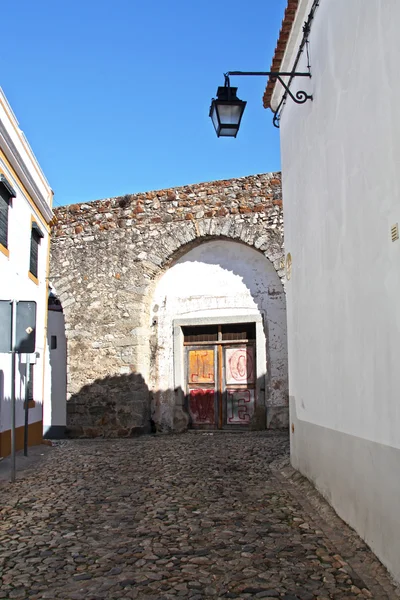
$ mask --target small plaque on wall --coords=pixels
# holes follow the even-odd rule
[[[286,259],[286,279],[289,280],[291,279],[292,269],[292,258],[291,253],[288,253]]]

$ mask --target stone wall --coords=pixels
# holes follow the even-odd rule
[[[255,248],[271,261],[279,275],[283,279],[283,224],[280,173],[271,173],[224,181],[218,181],[67,206],[56,210],[57,223],[53,227],[51,259],[51,279],[64,309],[68,350],[68,424],[72,433],[90,435],[129,435],[138,431],[149,431],[151,426],[151,367],[158,349],[151,327],[151,304],[156,282],[169,266],[191,248],[207,240],[218,239],[234,240]],[[285,386],[280,403],[287,405],[287,390]]]

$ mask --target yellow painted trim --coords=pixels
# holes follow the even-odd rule
[[[28,401],[28,409],[34,408],[36,406],[36,402],[32,399]],[[24,411],[26,408],[26,402],[24,402]]]
[[[4,161],[7,165],[12,175],[18,183],[22,189],[26,198],[33,209],[36,211],[37,217],[45,228],[48,234],[50,231],[50,227],[42,214],[26,189],[22,182],[19,178],[14,169],[10,163],[2,150],[0,148],[0,156]],[[0,173],[5,174],[4,172],[0,167]]]
[[[13,115],[9,113],[9,109],[0,97],[0,103],[9,117],[11,124],[13,128],[17,134],[28,155],[32,153],[32,163],[43,184],[47,188],[49,187],[49,183],[46,181],[44,176],[37,164],[35,164],[36,157],[34,157],[32,148],[30,149],[21,133],[21,130],[17,127],[13,121]]]
[[[43,420],[28,425],[28,446],[31,446],[41,444],[43,440]],[[7,457],[11,452],[11,430],[0,432],[0,457]],[[24,426],[16,427],[16,451],[23,449],[24,441]]]
[[[1,252],[7,257],[9,257],[10,251],[9,253],[9,249],[4,246],[0,243],[0,252]]]
[[[39,281],[37,277],[36,277],[29,271],[28,270],[28,275],[29,279],[35,283],[37,285],[39,285]]]

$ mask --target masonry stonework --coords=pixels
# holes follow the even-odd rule
[[[188,427],[188,421],[174,399],[178,391],[172,389],[168,395],[170,405],[160,411],[157,406],[158,390],[154,374],[159,342],[154,326],[153,298],[157,283],[170,266],[195,247],[212,240],[233,241],[246,245],[263,254],[273,266],[278,284],[268,292],[284,305],[284,295],[281,281],[284,276],[283,224],[280,173],[271,173],[224,181],[218,181],[132,195],[61,207],[55,211],[57,220],[53,228],[51,260],[51,281],[61,301],[65,316],[67,343],[67,401],[68,427],[72,435],[128,436],[140,432],[149,432],[152,426],[161,431],[179,431]],[[287,364],[273,382],[268,369],[267,414],[270,406],[274,418],[267,420],[269,427],[287,425]],[[169,412],[169,419],[159,417]],[[268,315],[264,327],[268,330]]]

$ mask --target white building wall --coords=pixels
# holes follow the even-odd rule
[[[67,388],[66,390],[67,378],[66,372],[67,364],[67,353],[64,316],[61,310],[49,310],[48,314],[47,335],[47,345],[48,351],[46,365],[46,392],[48,395],[48,402],[45,402],[43,414],[43,430],[44,436],[53,439],[65,437],[66,422],[66,404]],[[52,337],[55,337],[56,347],[51,348]]]
[[[300,106],[288,100],[281,117],[281,140],[286,251],[292,255],[292,274],[287,286],[289,373],[291,415],[294,431],[291,436],[293,465],[313,480],[343,518],[356,528],[396,577],[400,579],[400,404],[398,399],[400,386],[400,269],[400,241],[391,242],[391,226],[400,222],[400,113],[398,109],[400,82],[398,77],[400,4],[395,0],[351,0],[322,0],[311,28],[310,45],[312,81],[296,80],[292,90],[306,88],[315,100]],[[285,57],[284,68],[293,64],[297,45],[292,45],[295,51]],[[307,57],[303,55],[296,70],[305,70]]]
[[[36,341],[37,360],[34,369],[34,398],[37,405],[29,410],[29,423],[42,420],[43,387],[43,377],[45,346],[45,331],[47,304],[47,266],[49,237],[43,224],[38,220],[38,224],[45,235],[41,240],[39,247],[38,262],[38,285],[28,277],[30,253],[31,227],[31,218],[35,214],[27,200],[20,193],[14,181],[8,177],[8,180],[17,192],[17,197],[12,199],[9,211],[9,227],[8,242],[9,258],[0,251],[0,274],[2,282],[0,293],[0,300],[24,300],[33,301],[37,303]],[[4,374],[4,401],[0,406],[0,432],[10,429],[11,423],[11,408],[9,400],[11,396],[11,354],[0,354],[0,369]],[[16,398],[16,427],[24,425],[24,393],[20,370],[24,371],[25,367],[20,366],[17,371]],[[0,159],[0,170],[3,166]]]
[[[49,224],[52,214],[51,210],[52,192],[0,88],[0,173],[5,177],[16,193],[16,197],[11,199],[8,214],[8,252],[0,251],[0,300],[26,300],[36,302],[37,308],[36,335],[36,363],[34,367],[34,385],[33,389],[35,406],[29,409],[29,424],[40,422],[42,418],[44,391],[44,366],[45,362],[48,283]],[[0,435],[11,428],[11,354],[0,354],[0,370],[2,381],[0,408]],[[18,356],[16,384],[16,428],[24,426],[24,387],[25,367]],[[37,283],[29,277],[30,251],[32,221],[36,221],[44,236],[39,243]]]
[[[230,317],[233,321],[245,317],[254,316],[254,320],[262,316],[268,339],[266,348],[265,332],[259,331],[263,335],[264,361],[256,375],[261,378],[267,374],[270,385],[268,402],[271,408],[271,417],[274,412],[284,421],[284,414],[287,409],[287,360],[285,299],[282,284],[272,264],[262,254],[251,248],[239,243],[221,240],[206,242],[189,251],[162,276],[155,291],[152,312],[152,322],[157,331],[157,346],[156,365],[153,375],[153,390],[160,391],[166,396],[172,396],[174,389],[173,322],[178,319],[197,319],[199,325],[203,319]],[[166,399],[164,404],[166,420],[172,419],[169,403]]]

